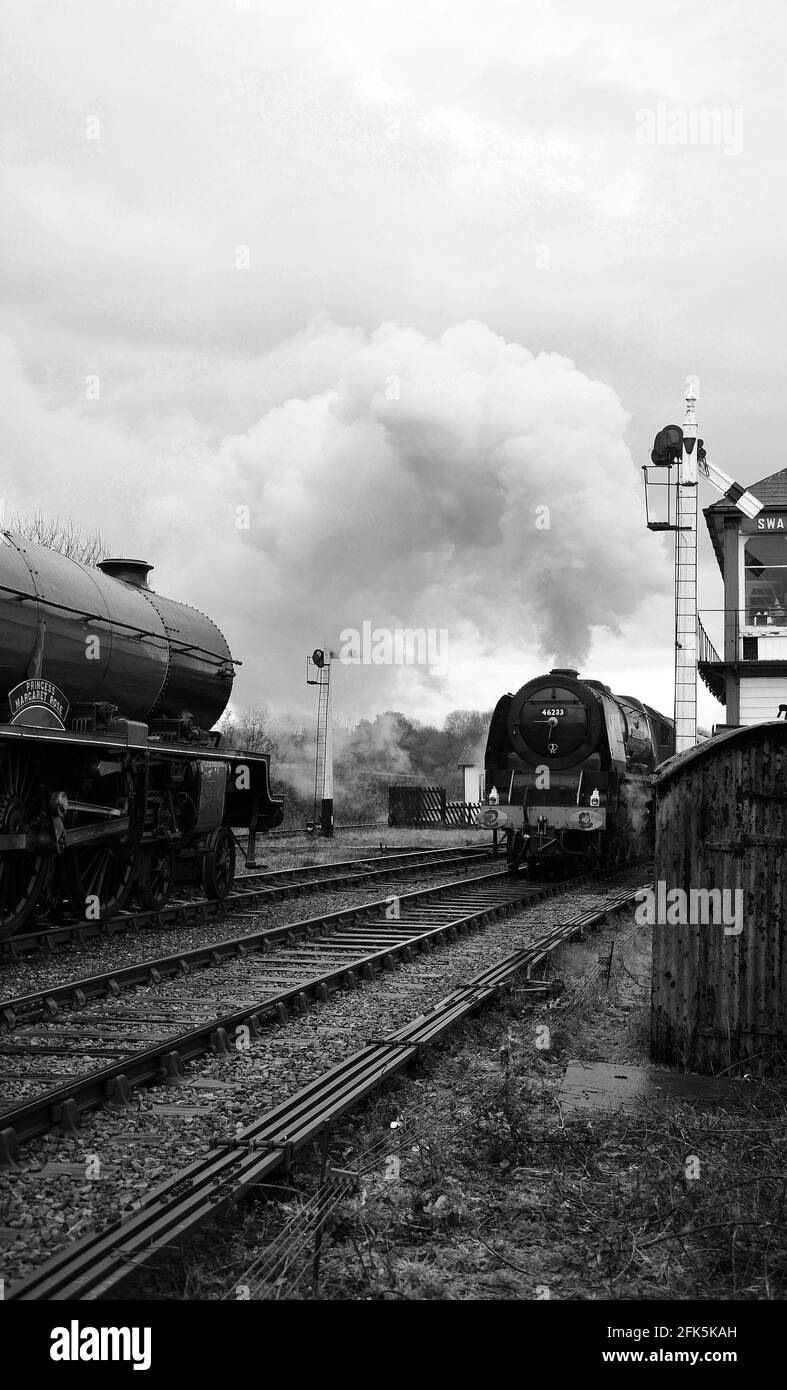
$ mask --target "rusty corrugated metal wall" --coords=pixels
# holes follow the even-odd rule
[[[742,932],[726,935],[723,924],[658,924],[653,927],[652,1052],[655,1059],[711,1074],[742,1064],[759,1073],[787,1068],[787,723],[771,724],[734,731],[669,762],[657,779],[655,879],[669,889],[680,888],[689,896],[692,889],[729,889],[731,907],[736,889],[742,890]]]

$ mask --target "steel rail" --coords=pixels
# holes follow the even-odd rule
[[[20,1144],[57,1126],[76,1134],[82,1112],[107,1104],[114,1106],[128,1103],[132,1087],[182,1081],[181,1066],[209,1051],[230,1052],[236,1030],[245,1025],[253,1038],[269,1018],[286,1023],[290,1006],[305,1011],[311,999],[327,999],[329,986],[358,987],[359,975],[372,976],[376,965],[385,968],[399,958],[407,960],[415,948],[424,951],[463,928],[467,930],[503,916],[521,906],[576,889],[587,881],[599,881],[599,874],[540,887],[512,879],[504,870],[473,880],[462,879],[405,894],[398,899],[405,912],[397,921],[386,918],[387,898],[299,923],[302,933],[335,929],[326,942],[326,951],[336,944],[336,934],[344,925],[373,930],[376,939],[371,951],[354,941],[354,957],[313,977],[303,978],[239,1008],[123,1056],[120,1060],[71,1077],[67,1082],[0,1111],[0,1163],[15,1164]],[[47,1056],[46,1047],[22,1050],[4,1043],[4,1055]],[[426,922],[415,915],[422,906],[431,914]]]
[[[89,999],[115,997],[124,989],[160,984],[163,979],[189,974],[195,969],[216,967],[255,952],[268,952],[273,944],[294,942],[347,923],[354,926],[365,920],[372,921],[375,913],[385,910],[390,905],[387,897],[330,913],[261,929],[240,936],[207,943],[202,946],[136,962],[129,966],[117,968],[48,986],[27,995],[0,998],[0,1036],[5,1036],[21,1024],[59,1017],[61,1005],[81,1009]],[[467,884],[467,880],[455,880],[450,883],[397,895],[400,904],[415,906],[432,901],[442,895],[443,890]],[[469,882],[484,885],[486,880],[511,882],[504,870],[493,870]],[[384,923],[376,923],[376,928],[393,925],[386,919]]]
[[[310,892],[338,890],[351,883],[403,876],[422,867],[431,870],[443,863],[449,868],[462,862],[471,863],[491,857],[491,845],[476,847],[400,852],[380,858],[371,856],[353,861],[280,870],[252,872],[236,876],[234,891],[221,902],[200,898],[194,901],[177,899],[158,909],[128,911],[103,921],[76,920],[53,927],[45,927],[0,941],[0,959],[16,960],[22,955],[76,942],[82,944],[96,936],[113,935],[148,924],[181,923],[213,917],[231,916],[234,910],[280,901]],[[245,887],[248,882],[258,887]]]
[[[289,1164],[295,1152],[419,1056],[420,1049],[438,1040],[444,1032],[500,994],[524,970],[527,977],[548,952],[633,902],[638,893],[627,891],[597,911],[578,914],[536,942],[481,971],[433,1007],[386,1037],[373,1041],[223,1143],[219,1143],[108,1226],[63,1249],[6,1294],[7,1300],[95,1300],[105,1295],[155,1255],[215,1215],[246,1192],[262,1185],[278,1168]],[[542,982],[540,992],[549,992],[549,983]]]

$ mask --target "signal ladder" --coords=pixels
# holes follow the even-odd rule
[[[675,735],[675,752],[695,746],[697,717],[697,542],[698,490],[696,485],[686,485],[681,482],[677,487],[675,553],[675,680],[674,703]]]

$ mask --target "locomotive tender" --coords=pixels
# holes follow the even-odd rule
[[[574,669],[557,668],[526,683],[515,695],[507,694],[500,698],[491,719],[485,757],[486,786],[491,802],[478,813],[478,825],[505,833],[508,863],[514,873],[522,867],[545,874],[551,869],[586,869],[620,862],[652,849],[653,824],[650,777],[657,764],[673,754],[674,722],[632,697],[613,695],[608,686],[594,680],[580,680]]]
[[[269,756],[228,750],[219,734],[209,732],[227,706],[236,667],[224,637],[212,621],[193,608],[156,594],[146,582],[151,566],[136,560],[107,559],[94,569],[9,532],[2,532],[0,548],[0,700],[8,703],[0,721],[0,938],[16,932],[34,914],[66,899],[80,919],[99,919],[118,913],[133,891],[143,907],[154,911],[165,903],[173,883],[201,880],[207,896],[220,900],[230,891],[235,873],[234,826],[249,829],[249,861],[253,863],[255,835],[282,822],[282,802],[271,795]]]

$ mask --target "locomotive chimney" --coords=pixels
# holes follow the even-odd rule
[[[109,558],[98,562],[98,567],[105,575],[142,589],[149,589],[147,577],[153,566],[137,559],[115,558]]]

